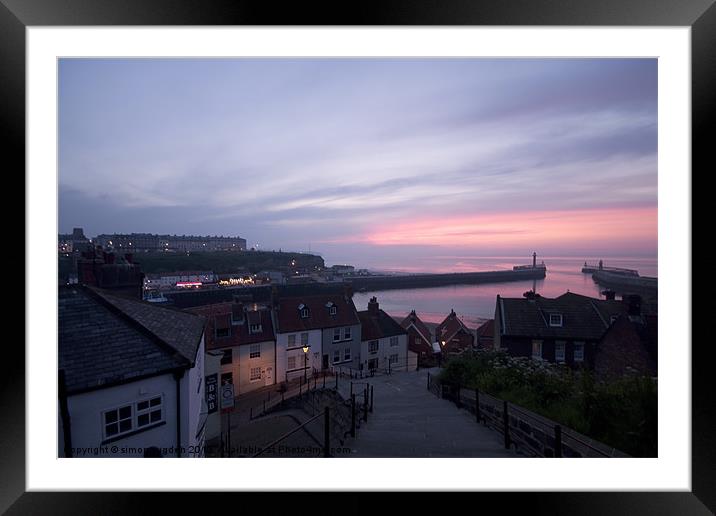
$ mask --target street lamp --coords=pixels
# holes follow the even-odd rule
[[[302,349],[304,353],[304,382],[306,382],[307,378],[307,356],[310,346],[306,345],[302,347]]]

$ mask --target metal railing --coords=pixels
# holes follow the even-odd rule
[[[323,457],[330,457],[330,431],[331,423],[330,408],[326,407],[323,413],[317,415],[311,418],[307,421],[281,436],[264,447],[258,452],[252,456],[252,458],[261,456],[270,450],[273,450],[280,443],[300,430],[304,429],[312,422],[322,417],[324,422]]]
[[[579,433],[572,429],[564,427],[558,423],[524,408],[475,389],[465,389],[456,384],[441,382],[428,372],[428,390],[441,398],[453,401],[458,408],[463,408],[475,414],[476,421],[496,430],[504,436],[505,448],[515,447],[531,456],[550,457],[574,456],[579,457],[630,457],[621,451]]]

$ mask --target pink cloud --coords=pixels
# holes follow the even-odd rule
[[[340,239],[341,242],[360,242],[378,246],[420,245],[441,246],[478,246],[493,249],[498,249],[518,246],[579,245],[634,243],[656,243],[658,232],[657,207],[616,209],[561,210],[490,214],[469,216],[434,215],[393,222],[383,228],[368,231],[358,236]]]

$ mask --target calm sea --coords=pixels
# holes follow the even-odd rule
[[[476,327],[486,319],[494,317],[495,301],[498,294],[504,297],[521,297],[523,293],[531,289],[546,297],[556,297],[568,291],[603,299],[600,287],[593,281],[590,274],[582,274],[581,269],[585,260],[590,264],[596,264],[600,258],[538,257],[538,262],[543,260],[547,268],[546,278],[542,280],[499,283],[480,285],[458,285],[430,288],[379,291],[354,294],[354,301],[358,310],[366,310],[369,297],[376,296],[381,308],[391,315],[403,318],[414,308],[423,321],[440,323],[452,308],[469,327]],[[460,256],[446,256],[435,259],[434,264],[422,272],[458,272],[512,269],[513,265],[522,265],[529,262],[523,257],[506,257],[476,258]],[[604,258],[604,265],[638,270],[641,276],[658,276],[657,258]],[[397,269],[390,272],[409,272]]]

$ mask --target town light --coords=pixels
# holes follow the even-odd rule
[[[310,346],[306,345],[302,347],[304,354],[304,382],[308,381],[307,380],[307,359],[309,347]]]

